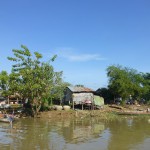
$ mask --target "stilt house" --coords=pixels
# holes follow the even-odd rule
[[[64,101],[63,99],[64,104],[68,104],[77,105],[82,104],[80,105],[84,104],[91,105],[100,106],[104,105],[104,99],[101,97],[94,94],[96,92],[93,90],[85,87],[79,86],[70,86],[68,87],[67,88],[65,94]]]

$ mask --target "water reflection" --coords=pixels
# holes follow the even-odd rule
[[[147,121],[147,119],[137,119],[129,118],[131,119],[127,119],[120,121],[116,121],[112,123],[111,124],[109,127],[111,134],[109,142],[108,147],[109,150],[122,149],[120,150],[138,149],[137,146],[139,144],[144,145],[144,140],[150,137],[150,127]],[[150,150],[145,148],[144,148],[144,150]],[[148,145],[150,146],[149,143]]]
[[[104,124],[103,124],[100,122],[97,123],[97,124],[93,122],[94,121],[87,119],[89,120],[76,120],[64,122],[64,124],[62,126],[61,132],[62,130],[62,136],[65,138],[66,142],[74,144],[80,143],[84,143],[85,141],[90,140],[94,138],[98,138],[102,130],[103,132],[104,128]]]
[[[44,150],[78,150],[82,149],[91,150],[91,149],[96,150],[135,150],[140,149],[145,150],[149,150],[150,135],[149,124],[147,119],[136,119],[130,118],[119,121],[107,122],[102,122],[97,118],[92,118],[88,119],[79,119],[57,120],[53,120],[31,119],[22,119],[14,123],[13,128],[10,128],[9,124],[4,124],[0,123],[0,150],[20,150],[18,149],[25,150],[29,149]]]

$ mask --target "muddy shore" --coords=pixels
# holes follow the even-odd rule
[[[141,114],[149,114],[150,116],[150,112],[148,112],[149,106],[141,105],[143,106],[137,105],[127,105],[123,107],[124,106],[110,105],[105,105],[102,109],[98,110],[71,110],[73,109],[66,111],[62,110],[57,111],[55,110],[44,112],[40,112],[39,117],[42,118],[46,118],[51,120],[52,119],[63,119],[76,118],[80,118],[82,119],[88,117],[98,117],[104,120],[108,120],[113,119],[117,117],[119,113],[126,113],[128,112],[130,114],[134,113]]]

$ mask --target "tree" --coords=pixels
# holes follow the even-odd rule
[[[36,116],[38,113],[42,105],[42,100],[51,96],[51,92],[56,86],[58,82],[58,79],[61,78],[61,72],[59,76],[57,72],[54,72],[53,66],[49,63],[55,60],[56,56],[55,54],[52,58],[50,62],[45,62],[47,63],[41,61],[42,57],[41,53],[36,52],[35,51],[33,56],[26,46],[22,45],[21,46],[22,50],[13,49],[12,51],[13,51],[15,57],[8,57],[9,60],[16,62],[16,63],[13,67],[11,77],[11,89],[14,91],[18,92],[24,99],[28,99],[31,106],[33,115]]]
[[[111,92],[109,88],[99,88],[96,92],[96,94],[104,98],[105,102],[105,104],[112,103],[113,103],[114,98],[112,93]]]
[[[109,86],[108,86],[110,90],[111,90],[115,97],[122,97],[123,100],[127,99],[131,94],[134,98],[138,99],[142,96],[145,91],[146,91],[144,85],[144,79],[141,73],[137,73],[139,72],[135,70],[130,68],[120,66],[116,66],[112,65],[114,66],[109,66],[107,69],[107,75],[109,78]]]
[[[7,72],[5,71],[1,71],[0,74],[0,88],[2,91],[2,95],[7,96],[8,91],[9,87],[9,76]]]
[[[149,101],[150,99],[150,73],[144,73],[146,74],[143,73],[144,82],[144,86],[146,89],[146,91],[144,95],[143,94],[143,98],[147,101]]]

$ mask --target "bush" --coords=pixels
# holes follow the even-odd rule
[[[150,100],[146,101],[146,104],[149,105],[150,105]]]

